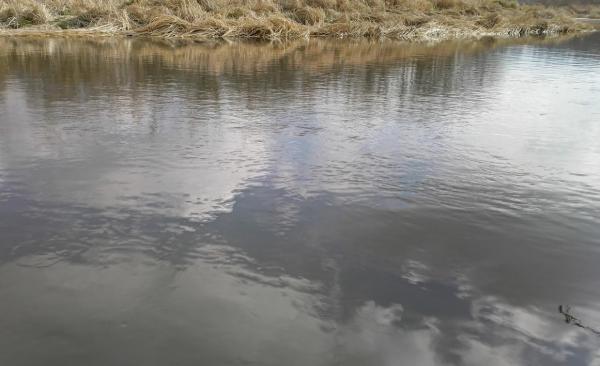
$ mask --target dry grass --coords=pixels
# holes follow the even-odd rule
[[[18,28],[31,25],[38,25],[47,23],[51,19],[51,15],[45,4],[30,0],[26,0],[22,1],[18,0],[8,0],[0,2],[0,20],[6,27],[13,28]]]
[[[600,19],[600,6],[596,6],[587,4],[588,5],[582,4],[572,4],[567,7],[569,11],[579,17],[585,17],[589,18]]]
[[[323,24],[326,18],[326,12],[321,8],[315,8],[308,6],[304,7],[299,7],[293,11],[292,15],[294,20],[301,24],[308,25],[318,25]]]
[[[561,33],[585,29],[586,25],[575,21],[574,16],[585,14],[600,15],[597,7],[570,7],[554,8],[520,5],[514,0],[0,0],[0,28],[50,32],[54,30],[87,30],[166,37],[209,38],[245,38],[275,40],[286,40],[320,36],[416,39],[429,39],[460,38],[472,36],[521,36],[529,34]]]

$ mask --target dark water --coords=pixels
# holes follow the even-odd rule
[[[184,365],[600,365],[600,338],[590,331],[566,323],[556,307],[565,303],[586,326],[600,326],[600,35],[561,41],[552,40],[523,42],[491,41],[419,45],[367,42],[342,43],[318,41],[288,45],[224,44],[178,44],[137,40],[0,39],[0,365]]]

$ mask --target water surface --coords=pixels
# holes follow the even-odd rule
[[[286,45],[234,44],[185,44],[144,40],[0,38],[0,364],[13,366],[118,365],[600,365],[599,339],[594,333],[565,323],[556,307],[566,303],[587,326],[600,326],[600,35],[565,40],[460,42],[425,45],[362,41],[341,43],[316,40]]]

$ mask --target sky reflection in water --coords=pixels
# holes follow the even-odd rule
[[[600,364],[597,336],[564,323],[556,307],[565,302],[591,324],[600,324],[598,281],[600,196],[600,62],[600,38],[596,35],[559,42],[551,40],[516,45],[505,41],[446,43],[435,46],[369,42],[342,43],[319,41],[288,45],[183,45],[135,40],[0,39],[0,333],[0,364],[21,365],[166,365],[282,365],[579,365]]]

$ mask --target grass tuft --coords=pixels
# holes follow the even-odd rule
[[[8,1],[0,2],[0,22],[10,28],[20,28],[24,26],[46,24],[51,18],[50,13],[44,4],[29,0],[25,0],[21,1],[17,0],[10,0]]]
[[[293,12],[292,19],[296,21],[301,24],[308,25],[316,25],[321,24],[325,21],[326,17],[325,11],[321,8],[313,8],[309,6],[298,8]]]

